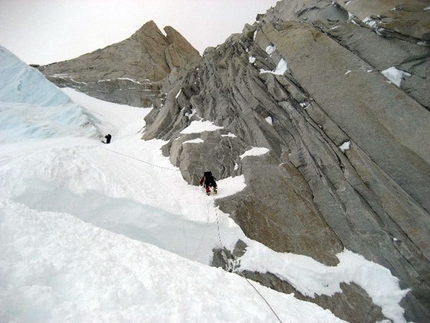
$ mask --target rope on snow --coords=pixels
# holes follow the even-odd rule
[[[176,169],[170,168],[165,167],[153,164],[141,159],[122,153],[106,148],[102,146],[98,146],[101,148],[110,152],[135,160],[140,162],[160,169],[172,171],[176,171]],[[185,217],[181,210],[179,202],[169,188],[160,181],[160,183],[168,192],[171,197],[172,195],[172,197],[179,208],[179,211],[182,217],[185,219]],[[184,223],[182,221],[182,230],[184,238],[185,252],[187,254],[189,254],[188,249],[186,242],[185,235]],[[149,171],[152,173],[151,169]]]
[[[284,323],[282,321],[273,308],[266,299],[257,289],[250,281],[247,277],[245,277],[243,273],[237,270],[236,271],[233,264],[232,268],[233,267],[231,271],[236,273],[238,274],[245,279],[248,283],[257,293],[264,301],[280,323]],[[226,265],[229,262],[227,256],[228,255],[225,255],[223,244],[221,239],[220,228],[219,219],[218,215],[217,208],[215,208],[216,217],[218,232],[218,236],[222,254],[225,261],[226,261]],[[233,253],[232,256],[234,258]],[[236,259],[233,260],[236,261]]]
[[[141,159],[125,154],[109,149],[106,148],[102,146],[97,146],[100,148],[116,154],[141,162],[149,165],[155,167],[166,170],[172,171],[176,171],[176,169],[170,168],[165,167],[154,164],[151,163]]]
[[[267,305],[272,312],[280,323],[284,323],[282,321],[273,308],[265,298],[250,281],[247,277],[244,276],[242,272],[236,271],[234,272],[237,273],[247,281],[248,283],[257,293],[263,300]],[[153,164],[135,157],[131,156],[118,152],[100,146],[100,148],[104,149],[113,153],[124,156],[149,165],[155,167],[166,170],[173,171],[177,171],[174,169],[165,167]],[[221,237],[220,228],[220,224],[217,209],[216,207],[215,209],[217,225],[218,237],[221,249],[222,250],[224,249]],[[171,190],[168,190],[170,194],[175,200],[175,202],[179,205],[178,201],[176,199],[170,191]],[[183,216],[182,212],[180,211],[182,216]],[[209,206],[208,208],[208,213],[209,211]],[[224,252],[222,251],[222,252],[224,256]],[[184,229],[183,232],[185,234]]]

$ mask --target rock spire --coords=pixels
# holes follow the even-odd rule
[[[174,69],[184,67],[200,58],[198,51],[178,32],[171,27],[165,27],[166,35],[161,31],[153,21],[149,21],[130,37],[120,42],[70,60],[39,67],[43,74],[50,80],[60,86],[66,86],[75,88],[90,95],[109,101],[137,106],[146,106],[153,104],[151,100],[158,92],[158,82],[164,79]]]

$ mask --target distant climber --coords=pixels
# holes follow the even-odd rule
[[[210,195],[210,189],[212,186],[214,194],[217,194],[217,189],[216,178],[212,175],[211,171],[205,171],[203,176],[200,180],[200,186],[204,185],[203,186],[206,190],[206,194],[209,195]]]
[[[104,137],[106,138],[106,142],[104,143],[109,144],[110,143],[112,135],[111,137],[111,134],[108,134]]]

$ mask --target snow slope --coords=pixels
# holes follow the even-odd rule
[[[340,263],[335,267],[327,267],[308,257],[298,255],[275,253],[262,245],[245,237],[242,231],[228,216],[214,206],[214,196],[207,197],[201,188],[185,184],[179,171],[161,153],[160,148],[165,142],[157,140],[142,141],[143,119],[150,109],[133,108],[100,101],[66,88],[60,95],[57,88],[43,84],[46,80],[34,77],[28,67],[4,49],[0,48],[2,62],[10,63],[14,68],[2,68],[0,78],[20,76],[14,84],[0,92],[0,322],[294,322],[342,322],[330,312],[308,302],[299,301],[292,296],[276,292],[232,273],[208,266],[213,248],[225,246],[231,249],[239,237],[249,245],[240,267],[262,272],[269,271],[288,281],[307,295],[324,294],[330,295],[340,291],[340,282],[355,282],[364,288],[387,317],[396,322],[404,322],[403,310],[398,304],[406,292],[399,288],[398,280],[386,269],[346,250],[339,255]],[[219,197],[231,195],[245,187],[243,175],[219,181]],[[215,128],[209,122],[192,123],[189,132],[211,131]],[[113,136],[111,145],[103,145],[99,139],[108,132]],[[29,88],[38,87],[38,95],[33,95],[19,84],[28,84]],[[267,152],[256,147],[242,157]],[[46,113],[36,120],[32,109]],[[41,136],[38,130],[50,129]]]

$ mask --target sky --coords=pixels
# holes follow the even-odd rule
[[[246,187],[245,175],[218,180],[218,194],[207,196],[202,187],[186,184],[180,172],[160,150],[167,142],[159,140],[141,141],[145,115],[151,110],[104,102],[67,88],[61,90],[49,82],[37,71],[0,46],[0,205],[0,322],[32,323],[43,322],[253,322],[344,322],[319,306],[270,289],[235,274],[239,270],[270,272],[289,283],[305,295],[332,295],[340,291],[341,282],[358,284],[381,309],[384,315],[396,323],[405,323],[401,301],[408,291],[400,289],[398,279],[387,269],[347,250],[338,253],[339,265],[326,266],[309,257],[290,253],[278,253],[247,237],[236,223],[215,205],[216,199],[232,195]],[[227,247],[230,251],[239,238],[248,245],[244,255],[230,263],[232,273],[209,266],[213,248]],[[194,121],[181,133],[198,133],[219,129],[207,121]],[[253,147],[242,155],[241,159],[268,153],[266,148]],[[107,145],[101,142],[105,133],[112,133],[112,143]],[[199,145],[202,141],[185,141],[183,145]]]
[[[29,64],[46,64],[73,58],[123,40],[129,37],[149,20],[154,20],[161,30],[166,26],[171,26],[179,32],[202,54],[206,47],[219,45],[233,33],[240,33],[246,23],[254,23],[257,13],[265,13],[268,9],[276,4],[277,0],[90,0],[0,0],[0,44],[8,49]]]

